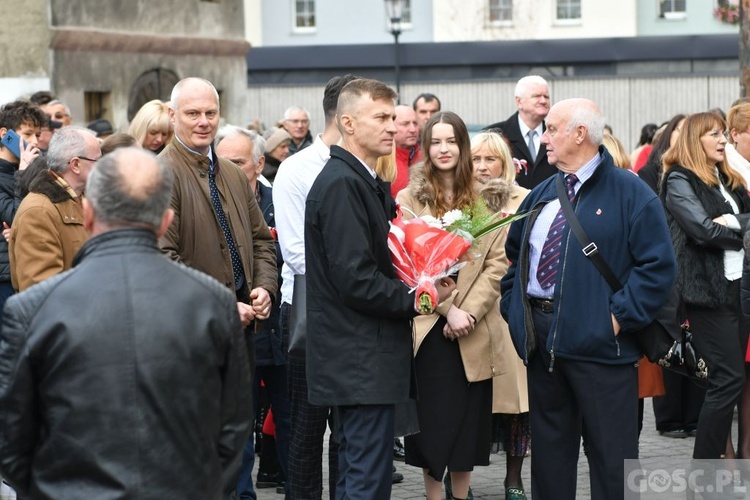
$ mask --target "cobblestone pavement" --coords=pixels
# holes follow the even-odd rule
[[[655,428],[651,398],[645,401],[644,424],[640,440],[640,458],[645,467],[665,467],[671,465],[677,466],[692,455],[693,438],[677,439],[659,436]],[[476,467],[472,475],[471,484],[475,499],[488,499],[499,500],[505,498],[503,484],[505,465],[504,455],[494,454],[488,467]],[[404,500],[417,499],[424,499],[424,489],[421,470],[407,465],[402,462],[395,462],[399,472],[404,475],[404,481],[393,486],[392,499]],[[590,499],[588,465],[582,452],[578,470],[578,500]],[[258,500],[282,500],[284,496],[271,489],[260,489],[258,493]],[[534,497],[530,490],[529,461],[524,462],[523,477],[529,499]],[[327,485],[327,466],[324,468],[324,485]],[[328,500],[328,493],[325,489],[323,498]],[[736,421],[734,422],[734,434],[736,442]],[[327,465],[327,458],[322,462]],[[532,454],[534,444],[532,440]]]

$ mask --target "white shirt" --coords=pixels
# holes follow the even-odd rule
[[[533,142],[534,148],[534,156],[536,157],[539,149],[541,137],[544,132],[543,123],[540,123],[534,130],[536,131],[536,135]],[[518,119],[520,131],[523,138],[524,142],[528,144],[528,133],[531,129],[525,123],[521,118],[519,113]]]
[[[330,157],[330,149],[318,134],[312,145],[290,156],[281,163],[274,181],[273,196],[276,226],[281,252],[283,257],[281,297],[283,302],[292,303],[294,274],[305,274],[304,221],[306,198],[315,180]]]
[[[744,250],[724,250],[724,262],[725,278],[729,281],[733,281],[741,278],[744,256]],[[733,215],[739,213],[739,208],[734,199],[729,193],[721,182],[718,169],[715,169],[716,176],[719,178],[719,188],[721,193],[732,209],[733,214],[723,214],[724,219],[727,221],[727,227],[741,234],[742,234],[742,229],[738,219]]]
[[[527,294],[531,297],[549,299],[554,297],[555,285],[545,290],[539,283],[537,277],[537,272],[540,258],[549,230],[561,207],[559,199],[555,198],[547,203],[542,209],[537,217],[531,230],[529,244],[530,248],[529,261],[529,277],[527,287]],[[599,152],[575,173],[578,180],[574,186],[574,190],[577,195],[583,183],[587,181],[594,173],[600,162]]]

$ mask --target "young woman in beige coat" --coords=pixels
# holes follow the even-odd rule
[[[414,324],[414,352],[419,398],[417,406],[421,433],[406,438],[406,463],[423,468],[427,500],[442,499],[442,480],[447,468],[452,481],[454,498],[467,499],[471,472],[475,465],[488,465],[491,433],[492,393],[492,378],[502,373],[505,368],[499,363],[500,331],[490,326],[499,323],[499,282],[508,265],[504,250],[505,231],[499,230],[479,238],[474,245],[474,257],[458,273],[456,289],[450,298],[439,304],[436,314],[416,318]],[[441,112],[433,116],[424,127],[422,147],[425,157],[423,164],[412,169],[409,186],[398,194],[397,199],[403,210],[405,218],[426,216],[441,217],[450,210],[470,208],[476,200],[469,135],[463,122],[455,113]]]
[[[526,368],[514,349],[507,324],[500,315],[489,327],[499,332],[499,343],[500,363],[506,369],[503,374],[493,379],[493,442],[501,445],[506,454],[505,498],[509,500],[526,500],[521,477],[522,464],[530,444],[529,408],[527,387]],[[529,191],[515,184],[515,169],[509,148],[500,134],[492,131],[478,133],[472,139],[472,159],[477,190],[484,193],[490,209],[496,212],[515,213]],[[486,196],[490,192],[497,192],[505,189],[510,191],[510,196],[502,198]]]

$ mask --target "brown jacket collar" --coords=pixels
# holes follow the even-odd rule
[[[49,171],[43,169],[31,182],[29,191],[41,194],[49,198],[54,203],[59,203],[68,200],[72,198],[68,192],[62,187],[56,183]]]

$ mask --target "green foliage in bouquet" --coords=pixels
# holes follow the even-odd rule
[[[472,205],[462,210],[455,209],[450,211],[443,215],[442,220],[445,226],[445,229],[460,235],[468,235],[475,240],[486,234],[510,224],[529,215],[529,213],[512,214],[496,213],[491,211],[483,197],[478,197]]]

